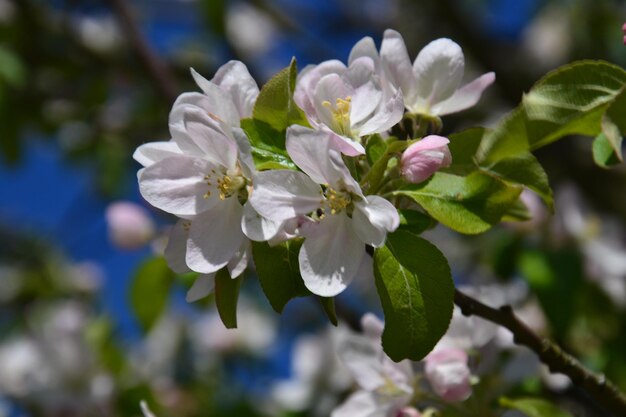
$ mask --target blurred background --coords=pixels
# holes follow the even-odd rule
[[[444,134],[475,125],[491,126],[517,103],[534,82],[549,70],[577,59],[605,59],[625,68],[626,54],[621,27],[626,18],[626,3],[616,0],[215,0],[0,0],[0,416],[140,416],[139,401],[145,398],[158,416],[326,416],[348,393],[353,381],[333,358],[334,334],[316,300],[292,300],[281,317],[272,311],[254,279],[247,279],[239,307],[240,331],[225,331],[209,298],[194,304],[185,303],[185,294],[193,277],[172,275],[159,255],[173,219],[143,203],[138,193],[132,151],[143,142],[168,139],[167,115],[177,94],[197,89],[188,71],[191,66],[210,80],[218,67],[232,58],[244,61],[260,86],[296,56],[299,67],[329,59],[346,60],[352,45],[364,36],[372,36],[378,45],[386,27],[402,32],[412,59],[429,40],[449,36],[462,46],[466,57],[466,78],[494,70],[498,79],[474,109],[444,119]],[[450,259],[456,282],[484,294],[486,303],[512,302],[534,329],[555,339],[594,370],[602,371],[626,390],[626,169],[603,170],[592,163],[590,138],[571,137],[543,149],[537,155],[546,168],[556,195],[556,215],[550,215],[532,193],[525,196],[536,217],[530,222],[502,225],[482,236],[465,238],[440,227],[426,233]],[[548,396],[581,416],[602,415],[585,395],[562,378],[549,377],[529,353],[513,347],[502,334],[482,347],[477,390],[493,405],[499,395],[539,394]],[[342,320],[353,327],[365,311],[381,312],[372,282],[357,282],[336,302]]]

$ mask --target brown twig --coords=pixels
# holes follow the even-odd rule
[[[602,374],[596,374],[587,369],[574,357],[561,349],[558,345],[546,338],[539,336],[534,332],[515,315],[511,307],[507,305],[496,309],[488,306],[456,289],[455,291],[455,304],[460,307],[463,314],[467,316],[474,315],[488,320],[506,328],[513,333],[515,343],[529,348],[536,353],[542,362],[548,366],[551,371],[567,375],[575,385],[583,389],[599,404],[616,416],[626,416],[626,398],[620,390]]]
[[[174,102],[178,94],[175,79],[169,68],[164,61],[160,59],[145,40],[135,23],[130,9],[126,0],[108,0],[110,5],[119,21],[122,28],[128,38],[131,46],[146,69],[149,75],[162,96],[170,102]]]

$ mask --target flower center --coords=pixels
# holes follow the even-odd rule
[[[348,214],[351,214],[352,208],[352,198],[349,192],[342,191],[338,191],[330,187],[326,191],[326,203],[330,209],[330,214],[336,214],[340,213],[344,210],[346,210]]]
[[[210,197],[213,191],[216,191],[220,200],[224,200],[236,194],[246,186],[246,178],[241,173],[240,169],[224,171],[220,174],[213,169],[210,174],[205,175],[204,179],[209,189],[203,196],[205,199]]]
[[[347,96],[345,99],[337,98],[334,106],[327,100],[322,102],[322,106],[329,108],[332,114],[335,123],[336,131],[341,134],[345,135],[349,135],[351,130],[350,121],[351,96]]]

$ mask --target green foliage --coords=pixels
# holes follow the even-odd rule
[[[601,133],[593,140],[592,151],[594,161],[599,167],[608,168],[617,164],[621,163],[620,156],[615,150],[608,137],[605,133]],[[620,142],[621,144],[621,137]]]
[[[376,285],[382,304],[385,316],[385,327],[382,339],[383,347],[388,356],[395,361],[406,359],[419,360],[428,354],[447,330],[452,316],[453,307],[454,287],[449,266],[445,257],[435,246],[411,232],[400,230],[388,236],[386,245],[375,250],[374,259],[374,268]]]
[[[527,398],[513,399],[501,398],[500,403],[502,406],[520,411],[529,417],[572,417],[572,414],[563,410],[546,400],[537,398]]]
[[[215,301],[219,315],[225,327],[230,329],[237,327],[237,316],[236,311],[240,287],[243,280],[243,275],[233,279],[226,268],[222,268],[216,273],[215,280]]]
[[[477,234],[485,231],[500,221],[503,216],[516,202],[521,192],[521,187],[510,185],[499,179],[476,170],[467,176],[460,176],[442,172],[437,172],[428,182],[407,185],[393,194],[408,197],[419,204],[434,218],[443,224],[459,232],[467,234]]]
[[[285,147],[285,132],[278,132],[266,123],[253,119],[242,119],[241,126],[246,133],[250,141],[253,159],[258,170],[275,169],[296,169],[296,167],[290,159]]]
[[[292,298],[310,295],[304,284],[300,275],[298,259],[298,255],[302,242],[301,240],[291,240],[271,248],[266,242],[252,242],[252,251],[256,268],[257,275],[262,288],[272,307],[276,312],[281,313],[285,306]]]
[[[289,66],[285,68],[273,77],[263,86],[257,99],[253,111],[253,119],[266,123],[274,129],[280,132],[286,130],[291,124],[309,125],[303,113],[293,100],[293,96],[297,75],[297,64],[294,57]]]
[[[437,223],[433,218],[426,214],[415,210],[402,209],[398,210],[400,221],[399,230],[404,230],[417,235],[435,226]]]
[[[369,164],[372,165],[377,161],[384,155],[387,148],[387,145],[384,139],[378,134],[375,134],[370,136],[367,140],[366,147],[366,157]]]
[[[334,326],[338,326],[338,321],[336,312],[335,303],[335,297],[318,297],[321,304],[325,313],[329,320]]]
[[[163,312],[168,302],[170,289],[174,281],[174,273],[170,270],[165,261],[162,257],[156,257],[146,261],[140,266],[135,275],[130,288],[130,300],[132,309],[141,327],[146,331],[152,327]]]
[[[533,86],[523,99],[521,104],[514,110],[492,131],[487,133],[482,141],[477,153],[477,157],[481,164],[488,164],[539,148],[570,134],[577,134],[595,137],[600,133],[602,117],[621,91],[626,81],[626,71],[614,65],[600,61],[580,61],[562,67],[550,73]]]

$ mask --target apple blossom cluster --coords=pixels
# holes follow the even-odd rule
[[[194,271],[200,274],[187,297],[191,302],[213,291],[216,272],[225,268],[233,279],[241,275],[251,261],[251,240],[276,245],[293,238],[302,241],[298,256],[299,270],[307,290],[317,295],[331,297],[343,291],[367,262],[366,246],[382,247],[388,234],[398,228],[400,219],[394,203],[383,195],[384,186],[395,177],[409,183],[425,182],[434,172],[452,163],[447,140],[442,136],[389,133],[405,119],[417,116],[433,121],[446,114],[460,111],[476,104],[482,93],[494,80],[494,73],[488,73],[460,88],[464,70],[464,57],[460,47],[450,39],[439,39],[428,44],[411,64],[403,39],[399,33],[387,29],[379,51],[370,37],[364,38],[353,47],[347,64],[333,60],[305,67],[298,75],[291,100],[303,115],[301,123],[288,126],[284,134],[285,150],[291,165],[282,169],[258,169],[249,135],[244,131],[242,120],[253,118],[260,90],[243,63],[232,60],[220,68],[210,81],[191,69],[192,75],[202,92],[182,93],[174,104],[169,117],[170,140],[143,144],[133,156],[143,167],[138,173],[140,191],[145,200],[155,207],[180,218],[171,232],[165,256],[171,268],[178,273]],[[384,142],[401,142],[382,178],[372,179],[371,166],[366,157],[366,148],[372,136]]]

